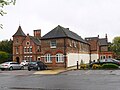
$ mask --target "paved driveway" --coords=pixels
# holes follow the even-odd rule
[[[2,71],[0,74],[0,90],[120,90],[120,70],[74,70],[65,72],[55,75],[46,75],[34,74],[35,71],[30,71],[30,72],[26,70],[15,70],[13,71]]]

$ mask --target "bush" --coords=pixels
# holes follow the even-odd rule
[[[103,69],[118,69],[120,67],[118,65],[110,63],[105,63],[107,64],[104,64],[100,67]]]
[[[87,69],[88,67],[88,65],[86,64],[80,64],[80,69]]]
[[[92,69],[97,69],[101,68],[101,65],[95,64],[93,64]]]

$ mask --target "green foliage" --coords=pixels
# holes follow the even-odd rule
[[[1,63],[5,61],[9,58],[9,54],[5,52],[1,51],[0,52],[0,63]]]
[[[110,63],[105,63],[107,64],[103,64],[101,67],[101,69],[118,69],[120,67],[118,65]]]
[[[0,0],[0,14],[2,17],[5,13],[6,15],[6,12],[4,12],[3,8],[5,8],[3,7],[11,4],[15,5],[16,0]],[[4,25],[0,24],[0,28],[3,28],[3,26]]]
[[[120,54],[120,36],[118,37],[116,37],[114,38],[110,47],[111,51],[113,51],[118,57]]]
[[[12,4],[15,5],[15,1],[17,0],[0,0],[0,15],[2,16],[7,13],[3,11],[3,8],[4,6]]]
[[[10,54],[12,54],[12,40],[7,41],[9,40],[7,40],[3,40],[5,41],[1,41],[0,44],[0,51],[2,51],[6,52]]]
[[[93,64],[92,69],[100,69],[101,67],[101,65],[97,64]]]

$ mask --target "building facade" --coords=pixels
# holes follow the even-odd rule
[[[96,60],[96,61],[100,59],[113,58],[114,58],[114,56],[113,52],[109,51],[109,44],[107,36],[107,35],[106,33],[105,38],[99,38],[99,34],[98,37],[93,37],[85,38],[85,39],[90,45],[91,59],[92,60]]]
[[[32,61],[33,60],[40,60],[41,54],[40,55],[41,51],[41,44],[40,40],[41,36],[41,30],[34,30],[34,36],[30,36],[28,33],[26,36],[22,30],[21,26],[20,25],[17,31],[13,36],[13,60],[19,62],[19,63],[24,60]]]
[[[80,36],[73,32],[68,29],[70,28],[65,28],[59,25],[42,37],[41,36],[41,30],[34,30],[34,36],[30,36],[28,33],[26,36],[22,29],[20,25],[17,31],[13,36],[13,60],[19,62],[19,64],[22,60],[35,61],[40,60],[44,62],[47,66],[52,68],[61,67],[69,67],[77,65],[77,61],[80,65],[80,62],[88,63],[93,60],[96,60],[106,58],[111,58],[113,53],[108,51],[108,46],[107,35],[106,38],[105,38],[100,39],[99,37],[93,37],[82,39],[81,36]]]
[[[82,59],[85,63],[89,63],[90,57],[90,45],[78,35],[75,33],[71,31],[67,28],[61,27],[63,26],[58,25],[58,26],[49,32],[41,38],[41,50],[42,54],[41,56],[41,60],[47,64],[47,66],[54,67],[68,67],[73,66],[77,64],[77,61],[81,62]]]

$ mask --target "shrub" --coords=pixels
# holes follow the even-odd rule
[[[118,69],[120,67],[118,65],[110,63],[105,63],[107,64],[104,64],[100,67],[103,69]]]
[[[88,65],[86,64],[80,64],[80,69],[87,69],[88,67]]]
[[[94,64],[93,63],[92,69],[99,69],[101,66],[102,65]]]

